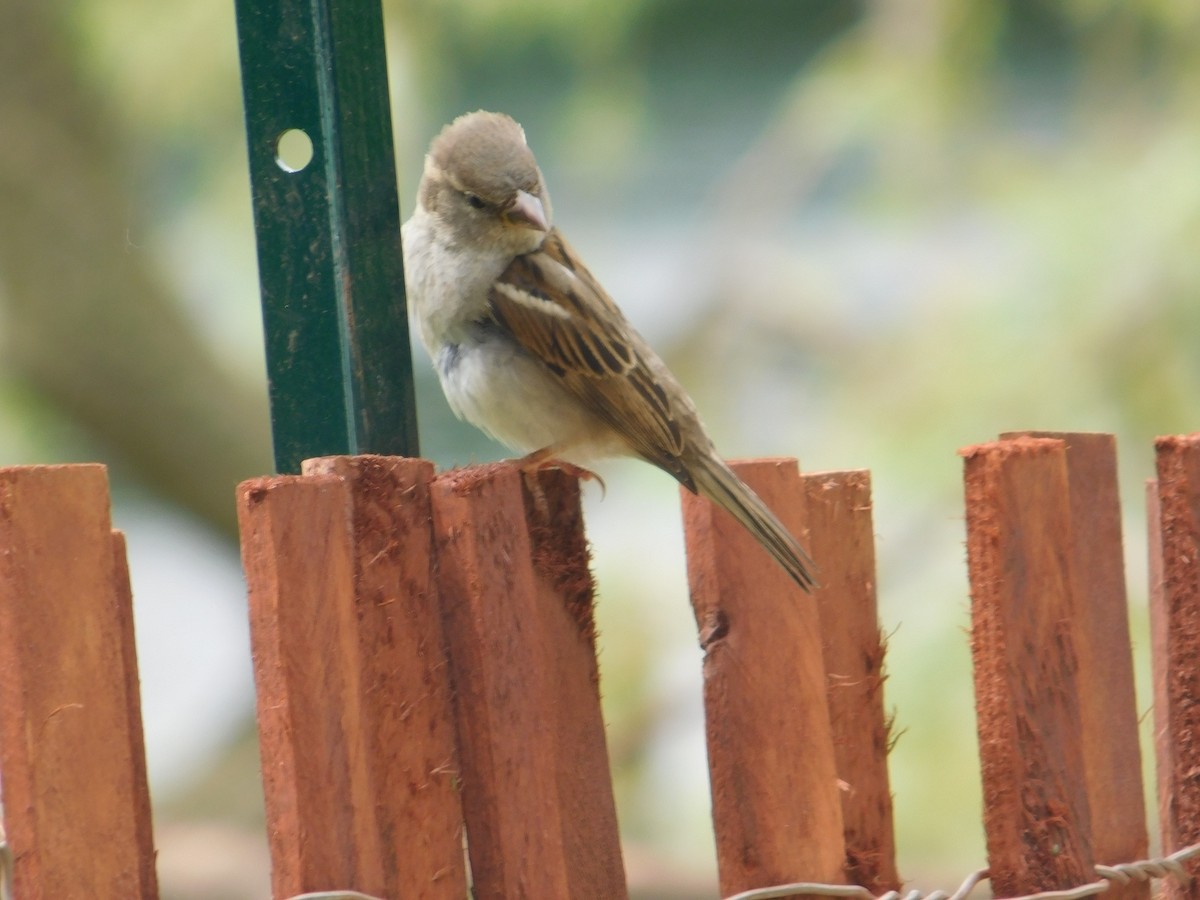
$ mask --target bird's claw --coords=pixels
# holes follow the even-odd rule
[[[544,469],[557,469],[581,481],[596,481],[602,490],[602,499],[607,493],[606,483],[600,475],[586,468],[565,461],[555,456],[556,448],[547,447],[514,461],[524,476],[536,507],[543,516],[549,516],[548,504],[545,495],[537,476]]]

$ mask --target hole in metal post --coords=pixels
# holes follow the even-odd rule
[[[276,162],[280,168],[287,172],[298,172],[304,169],[312,160],[314,153],[312,140],[307,133],[300,129],[292,128],[281,133],[276,140],[275,150],[276,154]]]

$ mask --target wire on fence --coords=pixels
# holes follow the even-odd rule
[[[1113,884],[1127,884],[1134,881],[1144,882],[1155,878],[1174,877],[1182,883],[1187,883],[1191,878],[1182,863],[1200,854],[1200,843],[1196,843],[1162,858],[1149,859],[1115,866],[1095,865],[1095,870],[1101,879],[1072,889],[1047,891],[1010,899],[1015,900],[1077,900],[1104,892]],[[857,900],[964,900],[980,882],[989,878],[989,869],[981,869],[969,875],[952,895],[939,889],[925,895],[916,890],[903,893],[892,891],[876,896],[862,886],[848,885],[832,885],[800,882],[750,890],[725,898],[725,900],[778,900],[805,895],[853,898]]]
[[[1011,899],[1016,900],[1077,900],[1104,892],[1114,883],[1123,884],[1172,877],[1185,884],[1191,879],[1182,863],[1200,854],[1200,842],[1163,857],[1112,866],[1098,865],[1094,867],[1101,880],[1071,889],[1048,891]],[[900,893],[893,890],[877,896],[859,885],[835,885],[801,882],[755,889],[732,895],[724,900],[778,900],[805,895],[851,898],[862,900],[965,900],[978,884],[989,877],[989,869],[980,869],[968,876],[953,894],[938,889],[926,895],[917,890]],[[13,900],[11,850],[0,829],[0,900]],[[289,900],[380,900],[372,896],[356,891],[321,891],[292,896]]]

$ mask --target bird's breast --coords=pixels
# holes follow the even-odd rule
[[[628,452],[609,427],[570,393],[548,369],[519,346],[502,328],[494,323],[475,327],[464,340],[445,344],[434,361],[448,402],[456,414],[477,426],[504,445],[524,454],[552,445],[573,447],[564,457],[575,463]]]

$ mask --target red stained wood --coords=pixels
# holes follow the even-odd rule
[[[125,693],[128,727],[125,732],[129,745],[129,757],[132,765],[133,783],[137,787],[129,799],[134,807],[134,824],[137,834],[138,857],[141,867],[138,877],[141,884],[147,885],[151,896],[157,896],[157,887],[151,801],[148,786],[142,714],[140,702],[140,683],[133,614],[133,599],[127,560],[126,536],[116,529],[112,533],[114,569],[114,613],[120,633],[116,648],[121,653],[124,684],[129,686]]]
[[[55,900],[70,897],[156,898],[157,893],[128,577],[121,539],[112,533],[106,473],[101,465],[19,467],[0,469],[0,764],[7,837],[15,858],[15,892],[24,900]]]
[[[458,761],[451,686],[434,575],[430,494],[434,466],[423,460],[364,455],[333,457],[305,461],[305,475],[332,474],[343,478],[349,486],[354,565],[354,621],[361,669],[358,678],[363,719],[367,724],[364,751],[371,778],[375,820],[381,843],[384,896],[460,899],[467,893]]]
[[[846,850],[846,880],[880,894],[901,887],[896,867],[891,792],[886,759],[890,747],[889,724],[883,701],[885,643],[878,622],[870,473],[865,470],[808,474],[803,476],[810,552],[818,562],[820,587],[814,592],[820,616],[823,658],[828,678],[828,700],[837,772],[842,785],[841,800]]]
[[[383,847],[374,816],[375,792],[367,757],[369,723],[364,711],[353,583],[355,556],[351,536],[351,506],[349,485],[335,475],[262,478],[242,483],[237,493],[243,560],[248,586],[264,790],[272,865],[272,892],[278,898],[319,890],[352,889],[378,895],[385,890]]]
[[[1107,433],[1026,432],[1002,435],[1002,438],[1036,437],[1063,440],[1066,450],[1076,608],[1071,623],[1078,668],[1076,681],[1080,706],[1084,771],[1087,782],[1094,856],[1099,863],[1112,864],[1143,859],[1148,855],[1148,842],[1125,578],[1115,437]],[[1146,900],[1150,894],[1150,884],[1113,885],[1105,895],[1116,900]]]
[[[1083,770],[1080,712],[1075,683],[1077,669],[1072,535],[1066,449],[1063,441],[1023,438],[975,446],[962,451],[965,461],[967,544],[972,603],[972,643],[984,802],[984,819],[992,884],[998,897],[1072,887],[1095,880],[1087,793]]]
[[[795,881],[842,882],[845,857],[842,814],[827,700],[827,681],[816,601],[802,592],[734,518],[705,499],[683,491],[682,496],[691,597],[705,654],[704,665],[707,740],[721,895]],[[759,460],[734,464],[734,470],[770,505],[798,538],[805,539],[805,494],[795,460]]]
[[[1185,436],[1159,437],[1156,442],[1157,481],[1148,491],[1150,534],[1151,590],[1150,602],[1155,693],[1155,721],[1159,815],[1164,851],[1170,853],[1200,840],[1200,785],[1195,774],[1200,768],[1200,433]],[[1188,886],[1167,882],[1168,897],[1177,898],[1200,898],[1200,862],[1194,859],[1184,864],[1194,878]]]
[[[627,897],[600,705],[592,617],[592,590],[576,480],[554,469],[541,472],[532,495],[523,485],[522,475],[509,463],[446,472],[433,481],[433,501],[440,591],[455,685],[464,805],[475,894],[481,900],[517,897],[579,897],[618,898]]]

